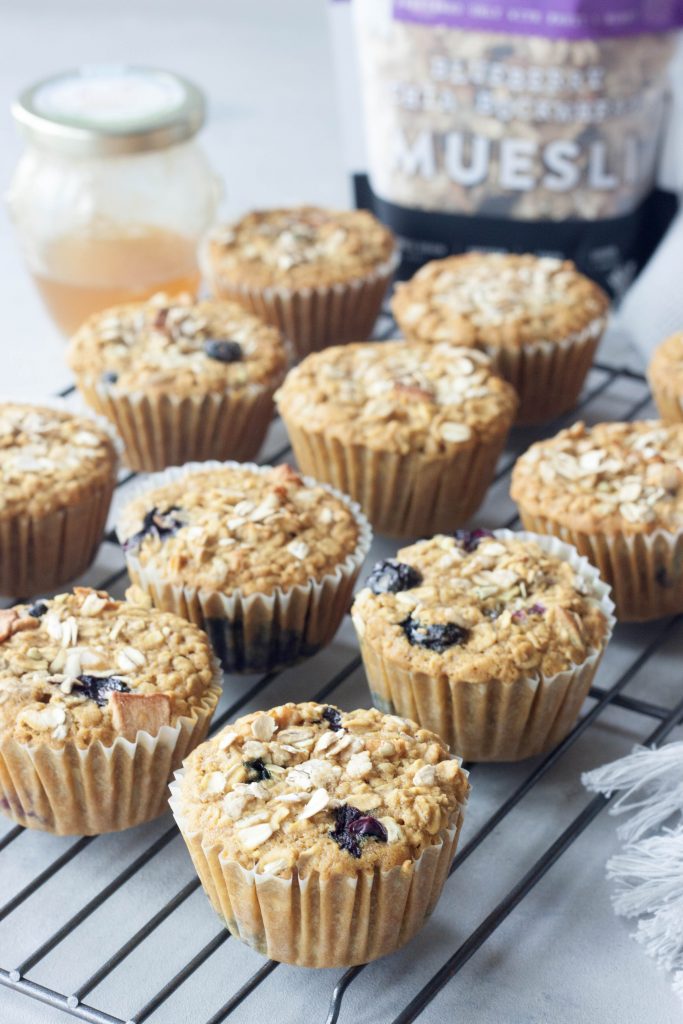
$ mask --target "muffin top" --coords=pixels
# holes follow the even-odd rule
[[[298,289],[345,282],[366,276],[391,260],[396,244],[392,233],[369,212],[361,210],[332,211],[312,206],[252,211],[235,223],[215,229],[210,240],[210,259],[219,278],[227,282],[258,288],[280,285]]]
[[[133,741],[139,729],[155,736],[163,725],[174,725],[180,717],[196,715],[197,709],[217,699],[217,671],[207,636],[197,627],[174,615],[114,600],[106,592],[76,587],[73,592],[0,611],[0,736],[22,742],[60,748],[69,740],[82,749],[97,741],[109,747],[119,735]]]
[[[221,845],[224,858],[265,874],[290,876],[294,868],[303,878],[310,873],[355,875],[370,868],[388,869],[417,858],[425,848],[441,840],[440,834],[453,823],[469,792],[466,772],[434,733],[420,728],[416,723],[370,709],[349,712],[310,702],[283,706],[245,716],[196,749],[185,762],[185,770],[170,800],[184,832],[202,831],[204,846]]]
[[[16,403],[0,403],[0,518],[26,513],[43,515],[60,508],[77,504],[94,487],[112,481],[116,471],[117,457],[113,439],[97,421],[52,408]]]
[[[456,344],[516,348],[539,342],[559,342],[576,335],[596,336],[604,329],[609,300],[599,286],[579,272],[571,261],[531,255],[474,252],[430,262],[422,267],[411,280],[397,286],[392,303],[392,308],[398,324],[407,337],[428,341],[449,341]]]
[[[654,351],[648,370],[648,377],[652,383],[664,389],[677,394],[683,395],[683,331],[674,334],[663,341]]]
[[[266,594],[319,580],[335,571],[365,543],[360,522],[349,502],[322,485],[307,484],[289,465],[261,469],[254,466],[230,463],[210,465],[210,469],[196,463],[178,472],[174,479],[143,492],[124,508],[117,530],[128,558],[153,571],[166,581],[229,593],[238,588],[245,596],[256,592]]]
[[[346,443],[361,443],[374,448],[439,454],[498,436],[510,427],[518,404],[514,389],[492,372],[489,358],[479,351],[447,344],[392,342],[365,342],[332,347],[310,355],[288,375],[276,398],[285,419],[303,423],[309,429],[319,430]]]
[[[353,604],[352,617],[361,641],[380,650],[383,656],[412,670],[447,674],[449,682],[476,683],[497,679],[507,684],[541,673],[549,676],[583,662],[591,653],[604,645],[610,628],[606,615],[600,608],[601,593],[565,561],[545,551],[534,541],[479,531],[458,530],[454,536],[439,535],[398,550],[397,559],[377,564]]]
[[[114,393],[170,391],[175,395],[220,392],[275,386],[283,379],[287,365],[287,355],[280,332],[246,311],[236,303],[219,300],[195,301],[189,294],[171,299],[161,293],[146,301],[117,306],[90,317],[70,341],[67,360],[81,383]]]
[[[634,533],[651,533],[658,529],[676,532],[683,528],[683,424],[669,425],[654,420],[646,421],[603,423],[590,428],[580,422],[547,440],[536,443],[516,461],[512,476],[511,496],[527,513],[542,515],[575,530]]]

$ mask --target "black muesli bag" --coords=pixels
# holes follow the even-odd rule
[[[683,24],[683,2],[668,0],[520,0],[336,0],[333,12],[337,39],[346,32],[356,51],[367,169],[354,174],[356,201],[376,212],[399,235],[403,256],[400,276],[410,276],[424,261],[475,247],[568,256],[613,294],[620,294],[652,253],[677,209],[677,196],[655,185],[669,105],[669,67],[677,41],[676,26]]]

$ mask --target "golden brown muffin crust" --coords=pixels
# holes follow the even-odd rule
[[[668,426],[657,420],[620,423],[603,423],[590,427],[580,422],[547,440],[536,443],[516,461],[512,476],[511,497],[527,513],[543,516],[576,530],[591,533],[597,530],[609,533],[648,534],[660,529],[675,533],[683,527],[683,424]]]
[[[112,436],[96,421],[53,408],[17,403],[1,403],[0,408],[0,519],[21,514],[44,515],[55,510],[75,505],[92,489],[111,484],[115,475],[117,456]]]
[[[348,712],[311,702],[283,706],[245,716],[194,751],[186,761],[174,808],[186,832],[201,832],[204,846],[222,846],[224,859],[237,861],[245,868],[272,875],[290,876],[295,868],[301,878],[310,873],[350,875],[373,868],[385,870],[415,859],[447,829],[470,791],[466,774],[437,736],[412,722],[371,709]],[[343,830],[337,840],[333,836],[341,808],[351,807],[374,822],[366,834]]]
[[[57,750],[70,740],[82,749],[97,741],[109,747],[120,734],[134,740],[138,728],[156,735],[162,724],[174,725],[180,717],[193,716],[216,681],[216,667],[207,636],[197,627],[169,613],[137,607],[111,598],[106,592],[77,588],[72,592],[0,612],[0,737],[11,737],[22,743],[45,744]]]
[[[277,589],[288,590],[298,584],[306,585],[335,571],[356,550],[360,536],[359,523],[349,504],[322,486],[307,485],[289,465],[259,471],[256,467],[229,465],[209,469],[193,468],[172,482],[142,493],[124,507],[117,532],[139,564],[155,571],[162,580],[229,593],[237,588],[245,595],[256,593],[270,594]],[[131,540],[143,527],[145,518],[153,508],[162,512],[161,530],[152,528],[138,541]]]
[[[458,531],[460,538],[441,535],[398,550],[396,560],[418,574],[403,581],[413,584],[395,592],[373,592],[373,587],[382,591],[386,583],[374,583],[372,573],[365,588],[358,592],[351,613],[359,636],[393,662],[413,671],[447,675],[449,680],[471,685],[496,679],[508,684],[541,673],[548,676],[580,664],[604,643],[608,622],[587,582],[568,563],[543,551],[536,543],[519,538],[506,539],[477,532]]]
[[[310,206],[251,211],[235,223],[218,228],[212,234],[209,245],[209,258],[218,277],[232,284],[260,288],[272,286],[301,289],[346,282],[365,277],[391,261],[396,246],[392,233],[369,212],[361,210],[334,211]]]
[[[147,301],[115,307],[90,317],[71,340],[68,352],[69,365],[82,383],[116,393],[168,391],[177,396],[276,387],[284,377],[287,365],[287,355],[281,333],[235,303],[221,300],[194,301],[189,295],[171,299],[160,293]]]
[[[438,455],[504,435],[513,421],[518,402],[513,388],[492,372],[490,360],[481,352],[452,345],[391,341],[358,343],[337,346],[309,356],[289,374],[275,397],[285,419],[317,431],[346,444],[360,443],[371,448]]]
[[[403,333],[411,339],[435,342],[444,341],[464,345],[518,348],[543,341],[558,343],[586,332],[603,333],[609,302],[606,294],[592,281],[580,273],[571,261],[531,255],[473,252],[430,262],[422,267],[409,282],[397,285],[392,303],[392,310]]]

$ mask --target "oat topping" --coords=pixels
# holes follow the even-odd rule
[[[230,301],[196,301],[189,295],[171,299],[161,293],[147,301],[115,307],[90,318],[71,340],[68,357],[71,367],[84,384],[115,392],[152,391],[172,388],[174,395],[276,386],[283,378],[287,364],[287,356],[280,332]]]
[[[513,499],[529,511],[562,522],[571,523],[572,529],[592,531],[596,526],[605,531],[623,531],[629,533],[650,533],[658,528],[678,532],[683,525],[683,425],[666,425],[653,420],[624,423],[603,423],[590,428],[580,422],[548,440],[536,443],[517,462],[513,471],[511,492]]]
[[[376,593],[367,586],[357,594],[351,614],[361,641],[380,649],[386,658],[420,670],[448,674],[449,680],[474,683],[496,678],[508,684],[538,672],[549,676],[584,661],[590,652],[601,647],[609,627],[596,596],[568,563],[545,552],[534,541],[483,534],[473,546],[471,537],[438,535],[397,551],[397,558],[421,575],[418,585],[397,592],[387,591]]]
[[[415,723],[371,709],[346,712],[313,703],[287,704],[273,710],[246,715],[192,753],[186,762],[174,809],[188,831],[201,830],[206,844],[221,844],[224,856],[260,873],[289,876],[295,867],[302,878],[311,872],[352,874],[376,866],[386,869],[418,857],[449,825],[458,804],[465,802],[469,788],[465,773],[440,739]],[[269,775],[254,781],[247,765],[256,752]],[[269,719],[269,737],[260,737],[264,717]]]
[[[514,389],[492,371],[489,358],[476,350],[445,344],[390,342],[361,342],[333,347],[309,356],[289,374],[275,397],[285,419],[301,423],[307,430],[318,429],[347,443],[361,443],[371,447],[396,449],[401,452],[420,451],[430,454],[442,453],[455,445],[470,445],[479,440],[489,440],[508,430],[518,405]]]
[[[258,287],[280,284],[300,288],[347,281],[364,276],[390,260],[395,249],[395,241],[390,231],[367,211],[332,211],[310,206],[250,212],[236,223],[215,229],[210,242],[210,255],[216,276],[232,283],[246,283]]]
[[[94,487],[111,481],[115,473],[117,459],[113,441],[101,426],[92,420],[52,408],[15,403],[1,403],[0,408],[0,517],[15,515],[19,512],[46,513],[60,507],[78,503],[79,497]]]
[[[78,588],[40,603],[45,609],[36,617],[35,606],[20,605],[0,613],[0,734],[24,743],[39,742],[58,748],[69,737],[82,749],[98,740],[108,747],[119,734],[133,740],[139,728],[155,734],[163,724],[173,725],[179,717],[192,716],[215,684],[216,670],[207,637],[197,627],[169,613],[144,609],[112,599],[106,592]]]
[[[391,306],[401,330],[410,339],[432,342],[446,341],[457,344],[516,348],[541,341],[556,342],[575,336],[595,336],[604,330],[609,299],[597,285],[579,272],[571,261],[525,255],[476,252],[430,262],[420,269],[411,280],[397,286]]]
[[[139,495],[124,508],[118,530],[129,556],[158,573],[161,579],[228,592],[238,588],[243,594],[268,593],[318,579],[333,571],[356,549],[360,535],[358,521],[349,505],[322,486],[306,484],[289,465],[265,470],[231,464],[215,468],[192,467],[178,479]],[[172,510],[173,530],[145,529],[145,523],[158,517],[158,510]]]

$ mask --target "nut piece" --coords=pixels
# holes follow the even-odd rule
[[[153,736],[157,735],[162,726],[171,724],[171,706],[169,697],[165,694],[142,695],[114,691],[109,700],[112,711],[112,720],[114,728],[127,739],[134,741],[139,731],[144,731]]]
[[[271,739],[277,727],[275,720],[269,715],[264,713],[257,716],[252,723],[251,727],[253,736],[260,741],[266,742]]]

